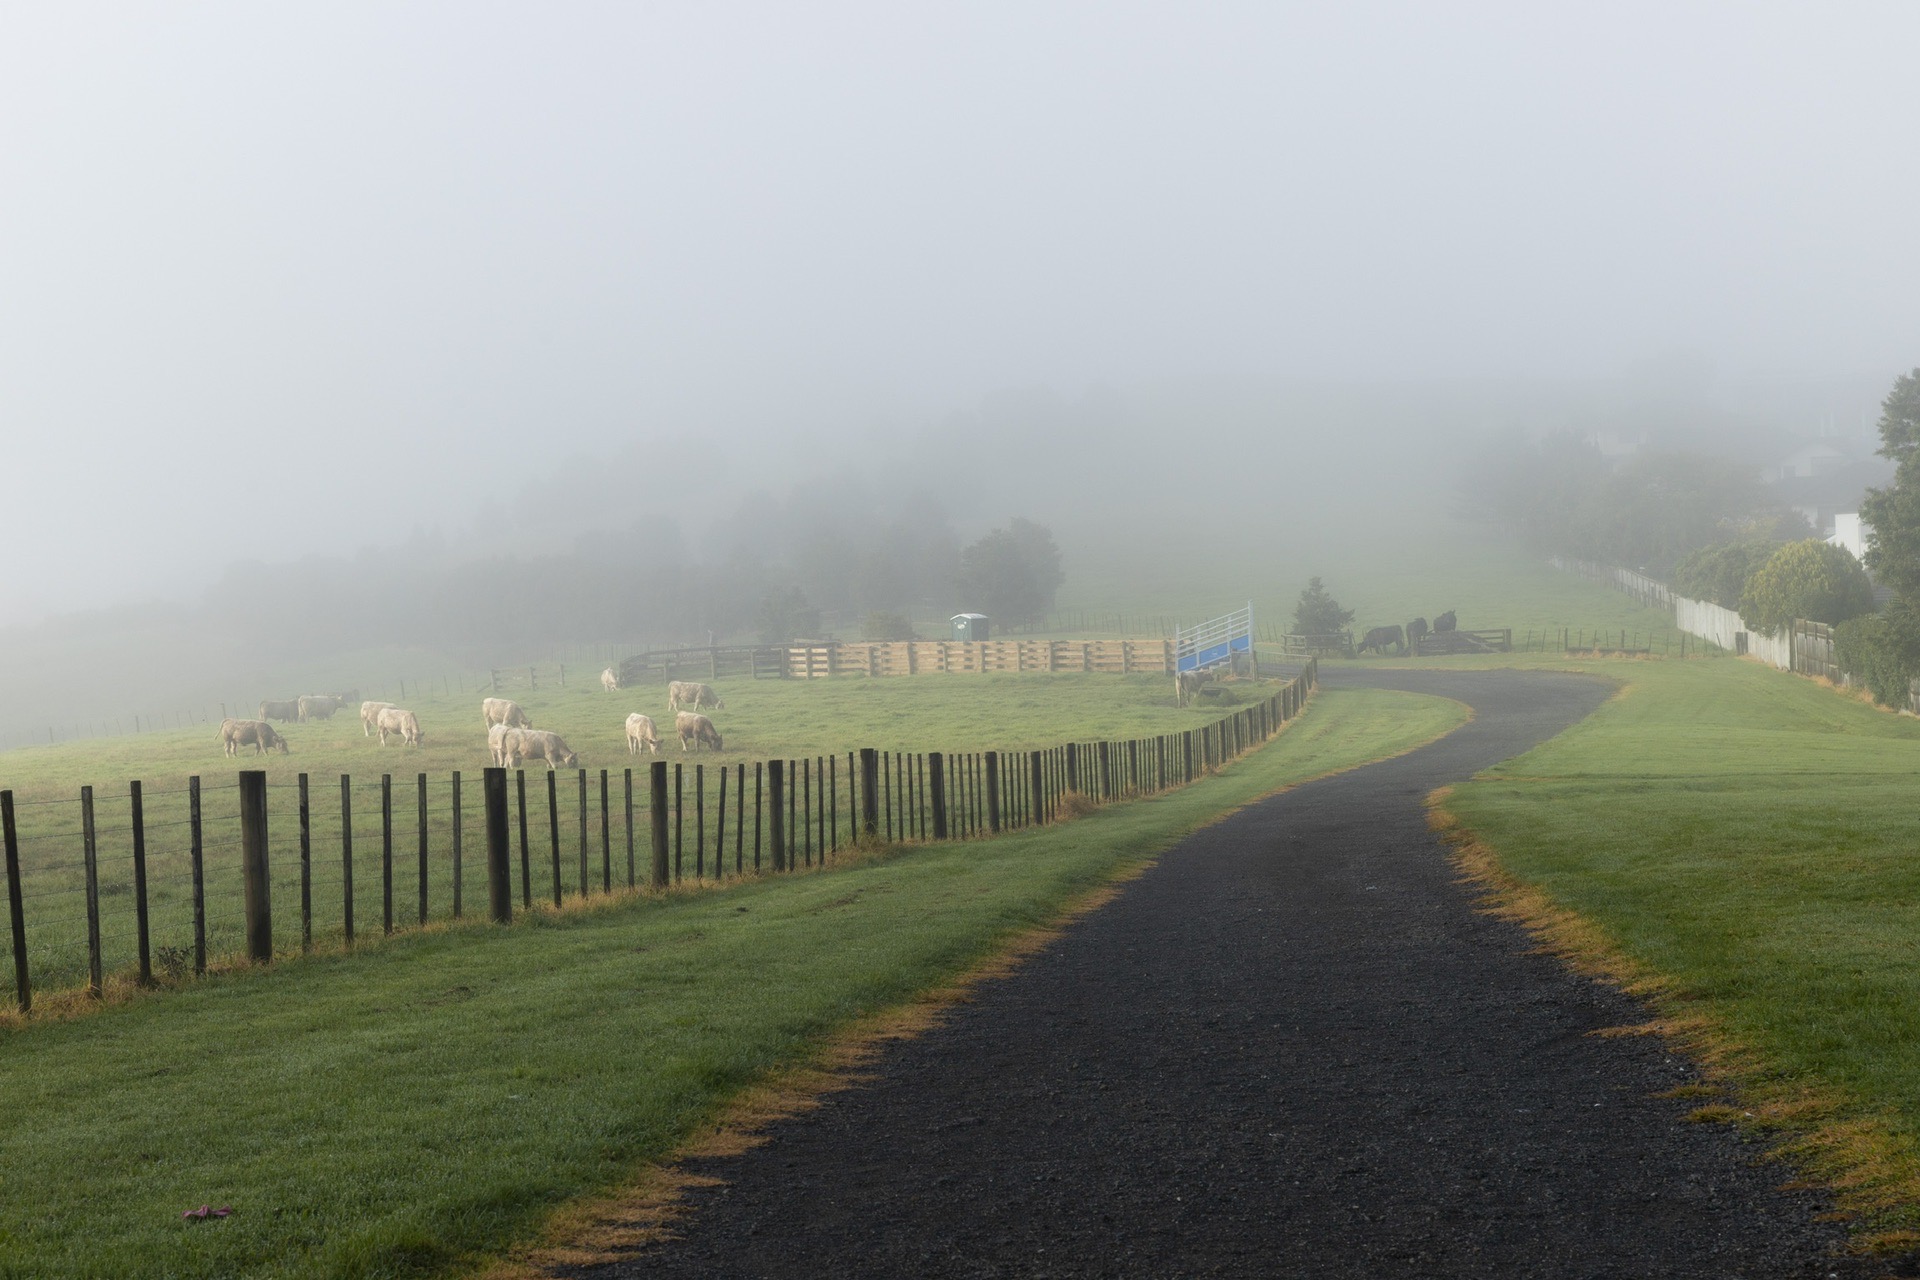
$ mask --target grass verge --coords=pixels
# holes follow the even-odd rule
[[[404,1276],[469,1268],[539,1233],[565,1206],[627,1186],[717,1118],[728,1101],[799,1066],[819,1067],[831,1035],[942,986],[1215,814],[1292,783],[1409,748],[1455,726],[1462,709],[1442,700],[1376,691],[1322,692],[1311,710],[1261,750],[1192,788],[997,840],[910,849],[834,871],[531,918],[505,933],[474,925],[401,937],[375,950],[212,979],[161,999],[136,1001],[91,1017],[0,1034],[0,1273],[23,1275]],[[179,1213],[202,1203],[233,1206],[230,1219],[185,1223]]]
[[[1885,715],[1814,684],[1743,661],[1585,663],[1623,679],[1622,692],[1581,725],[1436,799],[1436,823],[1448,832],[1462,871],[1489,891],[1491,908],[1532,928],[1556,953],[1649,999],[1662,1029],[1696,1057],[1737,1106],[1703,1107],[1699,1119],[1731,1119],[1771,1131],[1802,1170],[1831,1187],[1859,1223],[1862,1248],[1912,1248],[1920,1222],[1920,867],[1920,810],[1910,802],[1911,779],[1920,767],[1920,722]]]

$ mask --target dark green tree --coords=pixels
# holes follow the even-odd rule
[[[1872,587],[1865,571],[1847,550],[1814,538],[1783,545],[1748,578],[1739,613],[1751,629],[1773,632],[1800,619],[1836,624],[1874,611]]]
[[[1354,616],[1354,611],[1344,609],[1325,587],[1320,577],[1314,575],[1302,593],[1296,606],[1294,618],[1296,633],[1302,635],[1327,635],[1340,632],[1348,628]]]
[[[1049,529],[1025,518],[1014,518],[1006,528],[994,530],[962,551],[956,582],[965,607],[985,614],[1003,627],[1043,621],[1064,578],[1061,555]]]
[[[1885,489],[1869,489],[1861,504],[1862,521],[1872,528],[1872,542],[1865,552],[1865,563],[1879,581],[1904,600],[1920,600],[1920,368],[1898,378],[1884,402],[1879,428],[1883,446],[1877,451],[1897,465],[1893,483]]]

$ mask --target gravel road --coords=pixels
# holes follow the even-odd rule
[[[1784,1277],[1885,1275],[1889,1264],[1847,1258],[1819,1195],[1778,1189],[1790,1174],[1730,1127],[1684,1123],[1692,1103],[1653,1097],[1693,1077],[1653,1036],[1591,1037],[1587,1032],[1645,1020],[1636,1003],[1535,953],[1519,928],[1477,914],[1424,822],[1423,796],[1548,737],[1594,710],[1610,691],[1598,681],[1551,673],[1328,671],[1327,684],[1402,687],[1470,703],[1476,719],[1433,746],[1267,800],[1185,840],[1114,901],[928,1035],[888,1049],[873,1080],[829,1097],[819,1111],[777,1126],[771,1143],[746,1154],[693,1166],[725,1185],[695,1192],[679,1238],[579,1275],[656,1277]]]

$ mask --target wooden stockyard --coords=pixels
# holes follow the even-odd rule
[[[882,676],[1016,672],[1096,672],[1110,674],[1173,674],[1176,644],[1172,638],[1099,640],[903,641],[788,647],[786,674],[794,678],[822,678],[847,675]]]

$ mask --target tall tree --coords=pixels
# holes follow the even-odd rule
[[[1061,555],[1049,529],[1030,520],[1015,517],[1006,528],[994,530],[962,551],[956,582],[967,608],[981,611],[1005,626],[1042,621],[1053,604],[1058,587],[1064,582]]]
[[[1319,576],[1313,576],[1301,594],[1295,610],[1295,631],[1301,635],[1331,635],[1345,630],[1352,622],[1355,612],[1343,608],[1326,588]]]
[[[1898,378],[1884,403],[1879,428],[1883,446],[1877,452],[1897,464],[1893,483],[1885,489],[1869,489],[1861,504],[1862,521],[1873,529],[1872,543],[1865,552],[1866,566],[1902,600],[1920,600],[1920,367]]]

